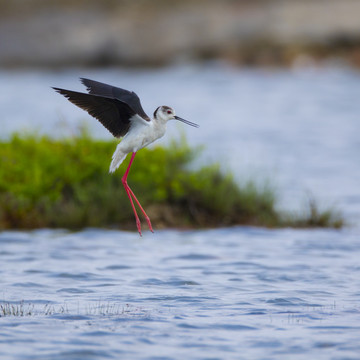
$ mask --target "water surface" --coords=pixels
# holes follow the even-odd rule
[[[360,233],[356,230],[266,230],[245,227],[204,231],[158,231],[154,234],[148,233],[141,239],[134,233],[91,229],[76,233],[43,230],[31,232],[4,232],[0,234],[0,245],[2,303],[24,309],[24,316],[9,315],[0,318],[0,335],[2,359],[222,359],[247,359],[251,358],[272,359],[358,359],[359,352],[360,316],[359,267]]]

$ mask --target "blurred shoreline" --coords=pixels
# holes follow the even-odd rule
[[[360,68],[360,2],[356,0],[289,0],[219,1],[215,0],[177,1],[153,0],[132,1],[126,0],[87,1],[77,0],[50,1],[40,0],[0,0],[0,66],[4,68],[30,67],[105,66],[156,67],[170,64],[219,59],[236,65],[255,66],[319,66],[330,63]]]

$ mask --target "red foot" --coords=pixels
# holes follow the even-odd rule
[[[154,232],[154,231],[151,224],[150,218],[147,216],[145,218],[147,222],[149,229],[153,234]]]
[[[136,219],[136,225],[140,236],[142,236],[141,227],[141,223],[138,217]]]

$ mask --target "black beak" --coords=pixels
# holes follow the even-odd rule
[[[198,128],[199,126],[200,125],[196,124],[184,119],[177,116],[174,116],[175,119],[180,121],[191,126]]]

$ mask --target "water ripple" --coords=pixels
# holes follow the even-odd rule
[[[2,242],[2,272],[3,294],[0,304],[0,340],[4,359],[62,359],[141,358],[146,359],[167,357],[170,353],[172,358],[237,358],[240,353],[246,358],[286,359],[295,354],[312,358],[313,352],[330,350],[339,358],[360,352],[357,336],[360,330],[359,290],[357,278],[360,239],[351,232],[334,233],[327,231],[314,233],[304,230],[259,230],[239,227],[198,232],[176,232],[166,231],[140,239],[126,232],[92,230],[76,233],[46,231],[0,235],[8,240]],[[331,247],[308,244],[327,236],[331,237]],[[323,255],[324,250],[330,255],[337,253],[337,257]],[[26,344],[26,354],[23,347],[17,344]]]

